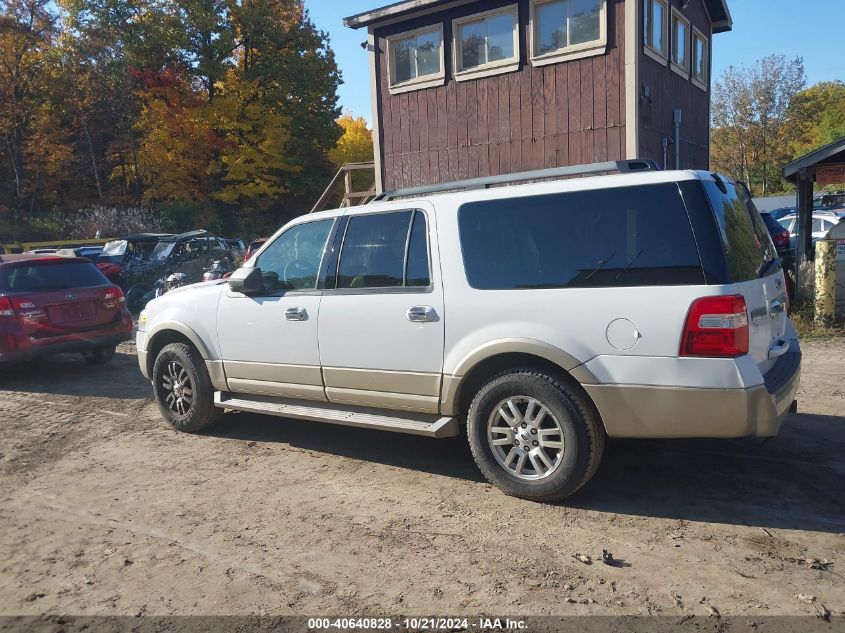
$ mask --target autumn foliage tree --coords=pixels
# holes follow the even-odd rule
[[[224,228],[255,225],[262,232],[309,208],[334,173],[329,154],[343,131],[338,124],[337,88],[341,80],[326,34],[317,30],[300,0],[0,0],[0,208],[22,214],[100,204],[133,206],[142,203],[181,228],[204,222]]]

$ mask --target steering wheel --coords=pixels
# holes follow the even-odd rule
[[[286,287],[291,287],[290,278],[303,277],[311,272],[311,267],[307,265],[307,263],[302,260],[296,259],[289,262],[284,266],[282,274],[282,281]]]

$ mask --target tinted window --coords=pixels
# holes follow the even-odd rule
[[[285,290],[307,290],[316,288],[319,269],[328,236],[333,223],[332,218],[298,225],[291,227],[270,244],[255,262],[255,266],[261,269],[265,287],[268,291]]]
[[[343,242],[338,271],[337,288],[375,288],[403,286],[405,255],[412,212],[407,210],[399,212],[356,216],[350,218]]]
[[[108,280],[90,263],[71,262],[67,263],[37,263],[0,268],[0,291],[19,292],[31,292],[91,287],[109,284]]]
[[[785,228],[774,218],[768,213],[765,213],[760,215],[763,219],[766,226],[770,233],[778,233]]]
[[[762,267],[777,256],[773,244],[766,228],[751,200],[743,190],[723,180],[724,192],[715,181],[707,180],[704,185],[723,235],[724,245],[732,280],[738,282],[756,278]]]
[[[459,211],[460,234],[467,279],[471,286],[481,289],[537,288],[693,284],[703,284],[703,272],[687,214],[676,183],[573,192],[478,202],[463,205]]]
[[[408,252],[406,270],[406,286],[419,287],[425,287],[430,284],[429,265],[426,224],[425,214],[420,211],[415,211],[408,246]]]

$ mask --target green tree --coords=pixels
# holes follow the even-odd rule
[[[714,86],[712,114],[714,128],[711,140],[713,166],[746,183],[753,190],[758,190],[764,196],[783,186],[778,167],[788,160],[790,144],[798,131],[789,122],[789,105],[792,97],[805,86],[804,62],[799,58],[788,60],[784,55],[771,55],[760,60],[751,68],[729,66]]]
[[[791,153],[796,157],[839,139],[845,136],[845,83],[838,80],[820,82],[796,94],[790,103],[789,112],[790,121],[797,127],[799,134]]]

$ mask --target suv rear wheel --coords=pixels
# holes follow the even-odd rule
[[[506,371],[494,377],[479,390],[470,406],[467,422],[468,439],[475,460],[486,479],[508,494],[536,501],[552,501],[566,498],[588,482],[597,469],[604,449],[604,434],[598,415],[586,397],[557,378],[536,370],[526,368]]]
[[[204,362],[193,347],[184,343],[172,343],[163,347],[156,358],[152,374],[152,379],[156,400],[163,417],[172,428],[185,432],[197,432],[209,427],[219,420],[223,413],[222,409],[216,408],[213,402],[214,390]]]

